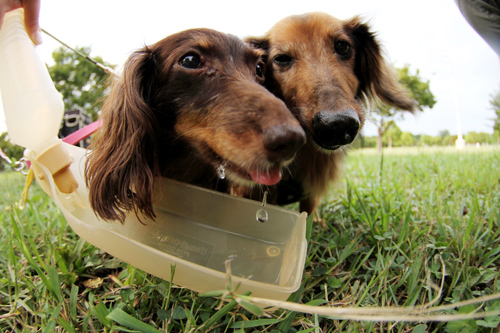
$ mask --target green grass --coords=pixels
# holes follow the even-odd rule
[[[319,213],[326,227],[314,225],[309,246],[302,287],[292,298],[301,303],[328,304],[339,306],[409,306],[427,303],[438,294],[431,284],[439,284],[443,277],[442,260],[446,267],[443,292],[437,304],[442,305],[500,292],[500,149],[487,148],[458,151],[450,149],[414,149],[385,150],[382,162],[379,155],[370,150],[351,152],[346,164],[345,176],[319,208]],[[205,332],[410,332],[496,332],[500,317],[444,323],[366,322],[345,320],[285,311],[275,311],[270,318],[256,316],[235,302],[222,303],[216,298],[202,297],[191,291],[178,287],[121,262],[83,241],[70,229],[53,201],[35,184],[30,190],[30,200],[24,210],[19,210],[16,205],[24,184],[24,176],[0,172],[0,332],[62,331],[66,332]],[[500,309],[500,301],[481,305],[486,309]],[[471,312],[475,307],[469,306],[446,313]]]

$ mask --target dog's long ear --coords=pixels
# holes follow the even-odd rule
[[[160,175],[155,136],[158,132],[156,119],[150,104],[150,100],[155,87],[155,81],[157,68],[154,53],[146,47],[132,55],[126,62],[121,78],[115,80],[112,84],[111,91],[103,106],[101,117],[103,122],[92,152],[87,160],[85,169],[86,183],[89,188],[89,197],[91,206],[97,215],[106,220],[118,220],[123,223],[126,216],[125,212],[134,211],[138,218],[145,217],[155,219],[152,203],[152,197],[154,193],[154,178]]]
[[[414,111],[416,104],[414,100],[410,98],[408,93],[399,82],[397,74],[393,68],[383,59],[381,48],[374,33],[370,31],[370,27],[358,17],[354,17],[345,24],[345,28],[352,36],[355,44],[354,47],[356,52],[355,65],[356,74],[360,82],[359,93],[364,93],[369,98],[373,100],[380,100],[400,110]]]

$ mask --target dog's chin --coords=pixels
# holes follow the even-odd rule
[[[258,186],[258,184],[253,181],[254,180],[243,178],[236,174],[231,172],[227,172],[226,178],[232,183],[237,184],[235,185],[242,186],[248,188],[252,188]]]

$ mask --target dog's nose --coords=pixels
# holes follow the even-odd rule
[[[356,111],[349,109],[341,112],[325,111],[318,112],[312,119],[312,123],[314,134],[314,140],[322,147],[326,149],[336,149],[344,145],[352,143],[356,136],[360,128],[360,121]]]
[[[264,129],[263,135],[262,137],[264,146],[268,152],[268,157],[269,161],[274,162],[283,161],[292,158],[299,148],[305,144],[306,140],[305,133],[301,126],[283,125],[274,126]]]

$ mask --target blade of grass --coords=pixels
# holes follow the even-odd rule
[[[37,273],[48,291],[56,297],[60,295],[53,289],[53,285],[51,282],[43,272],[43,271],[40,267],[33,259],[28,248],[24,242],[18,225],[16,220],[15,220],[14,216],[11,216],[11,220],[14,233],[16,239],[19,247],[23,255],[30,265]],[[60,298],[57,299],[60,301]]]
[[[50,317],[46,326],[42,331],[42,333],[46,333],[53,332],[55,329],[57,319],[61,310],[61,305],[60,305],[55,308]]]
[[[61,292],[61,287],[60,285],[59,276],[56,270],[53,266],[49,266],[47,269],[48,280],[50,283],[50,287],[52,290],[56,301],[61,303],[63,299]]]
[[[264,326],[272,325],[278,323],[282,321],[282,319],[256,319],[258,320],[239,321],[232,324],[228,327],[237,329],[240,328],[250,328]]]
[[[73,333],[77,333],[76,332],[75,328],[71,326],[71,324],[67,321],[60,317],[59,316],[58,321],[59,325],[61,325],[63,329],[64,327],[65,332]]]
[[[212,326],[224,316],[227,314],[239,304],[235,300],[231,300],[211,317],[202,325],[204,330],[208,331]],[[246,292],[242,295],[246,296],[249,296],[251,292]]]
[[[71,288],[70,300],[69,304],[70,314],[71,318],[76,319],[77,317],[77,312],[78,292],[78,287],[74,285],[72,285]]]
[[[288,332],[290,329],[297,313],[297,312],[292,311],[287,314],[285,318],[280,324],[278,328],[280,332]],[[308,278],[305,278],[298,290],[293,294],[290,296],[293,296],[293,302],[298,303],[299,303],[303,295],[304,290],[306,283],[307,285]]]
[[[161,333],[163,332],[143,322],[136,318],[131,316],[119,308],[117,308],[107,315],[107,318],[127,327],[138,331],[144,333]]]

